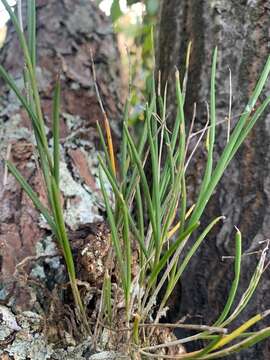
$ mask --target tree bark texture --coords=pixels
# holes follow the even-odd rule
[[[205,121],[206,114],[204,101],[209,101],[211,59],[214,47],[218,45],[217,94],[217,121],[224,120],[228,114],[229,94],[229,67],[232,73],[232,87],[233,101],[232,106],[233,126],[243,110],[268,56],[270,47],[270,2],[266,0],[217,0],[163,0],[161,3],[157,45],[157,69],[161,70],[163,86],[169,79],[169,106],[172,120],[175,107],[173,92],[175,66],[183,68],[188,41],[192,41],[192,51],[186,104],[187,122],[191,120],[193,103],[197,102],[197,113],[196,122],[200,128]],[[221,260],[222,256],[234,255],[234,224],[241,229],[243,236],[243,250],[245,254],[259,250],[265,245],[259,243],[270,238],[270,151],[270,116],[269,108],[249,136],[226,171],[218,188],[208,206],[203,221],[205,226],[212,218],[222,214],[226,216],[226,222],[208,236],[192,261],[182,280],[181,315],[190,314],[195,322],[212,324],[222,309],[226,300],[230,284],[233,279],[233,263],[229,260]],[[248,308],[241,316],[238,325],[249,316],[270,308],[270,271],[268,267]],[[203,175],[203,166],[205,159],[205,151],[201,148],[197,153],[197,160],[192,164],[189,192],[190,198],[194,200],[199,181]],[[241,354],[229,359],[270,359],[270,345],[269,340]],[[242,274],[240,293],[245,291],[260,254],[243,256]],[[217,133],[216,156],[220,153],[225,144],[226,132],[226,125],[218,125]],[[266,89],[269,95],[270,87],[269,80]]]
[[[111,25],[108,19],[91,1],[55,0],[37,0],[37,27],[38,61],[37,74],[41,91],[42,105],[47,127],[48,137],[51,143],[51,128],[52,94],[57,75],[60,71],[62,84],[61,107],[61,187],[66,222],[73,247],[79,248],[96,239],[97,233],[102,234],[102,227],[94,224],[102,223],[104,211],[102,197],[98,180],[97,153],[101,148],[96,129],[96,122],[104,120],[96,97],[91,69],[90,48],[92,48],[98,82],[105,109],[112,124],[114,137],[117,143],[118,135],[118,125],[121,103],[119,90],[121,79],[118,62],[119,56]],[[7,174],[3,159],[8,156],[17,166],[29,183],[33,186],[43,202],[46,203],[42,178],[37,166],[37,158],[33,145],[33,133],[30,126],[30,122],[14,95],[0,79],[0,151],[1,155],[0,172],[0,286],[0,301],[13,306],[16,311],[27,310],[40,310],[39,300],[45,297],[42,287],[53,289],[56,284],[65,281],[64,266],[48,228],[34,208],[31,202],[11,174]],[[13,27],[9,24],[6,42],[0,53],[0,62],[14,78],[18,86],[23,90],[23,60],[16,34]],[[86,279],[91,270],[98,277],[96,269],[92,269],[93,263],[86,261],[81,253],[80,263],[86,266]],[[33,292],[35,285],[40,291]]]

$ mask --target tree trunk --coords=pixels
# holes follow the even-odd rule
[[[181,67],[184,63],[188,40],[192,41],[192,50],[186,107],[187,119],[191,120],[193,103],[197,102],[197,125],[205,120],[205,100],[209,101],[211,59],[214,47],[218,45],[217,96],[217,120],[224,120],[228,114],[229,94],[229,67],[232,73],[232,115],[234,124],[245,107],[246,101],[252,92],[269,52],[270,2],[264,0],[244,1],[185,0],[162,0],[161,4],[157,48],[157,69],[161,69],[163,86],[168,78],[170,83],[169,92],[169,107],[173,115],[175,100],[173,95],[174,67]],[[183,294],[181,302],[182,309],[181,315],[188,313],[194,318],[194,322],[199,322],[211,324],[223,308],[233,276],[233,263],[229,260],[221,260],[222,256],[234,255],[234,225],[240,228],[243,234],[243,250],[246,254],[263,248],[264,244],[258,244],[270,237],[269,225],[270,221],[270,172],[269,151],[270,131],[269,124],[270,116],[265,114],[250,135],[227,170],[218,188],[209,204],[203,221],[204,225],[213,218],[221,214],[226,216],[226,222],[210,235],[198,251],[182,280]],[[268,267],[248,308],[242,315],[238,324],[248,317],[270,307],[270,276]],[[239,294],[243,293],[255,268],[259,255],[243,256],[242,277]],[[269,340],[231,359],[268,359],[270,355]],[[226,125],[218,126],[217,134],[216,155],[221,153],[226,137]],[[192,168],[193,178],[202,178],[203,172],[201,154],[200,158]],[[189,196],[194,199],[193,186],[191,186]],[[269,81],[266,89],[270,91]]]
[[[80,266],[76,270],[84,274],[83,280],[90,281],[88,273],[93,264],[83,258],[81,249],[103,231],[102,225],[104,211],[97,170],[97,152],[101,150],[99,139],[96,130],[96,122],[104,120],[96,97],[91,69],[90,50],[92,48],[96,69],[97,79],[104,104],[114,131],[113,135],[117,143],[119,117],[121,105],[119,88],[121,80],[118,64],[119,55],[111,25],[107,18],[91,1],[85,0],[77,2],[70,0],[37,0],[37,24],[38,64],[37,71],[40,87],[43,110],[48,128],[48,136],[51,140],[51,125],[52,95],[56,77],[60,71],[62,84],[61,107],[61,188],[66,222],[74,250],[80,258]],[[44,287],[52,291],[56,285],[66,280],[64,266],[47,226],[42,220],[29,199],[12,176],[6,172],[3,160],[0,165],[0,237],[1,249],[0,262],[1,276],[0,281],[1,287],[0,296],[3,303],[11,305],[16,311],[45,309]],[[45,202],[45,194],[33,147],[30,122],[14,95],[0,79],[0,151],[2,160],[7,156],[14,162],[30,184],[35,188],[41,200]],[[23,80],[22,76],[23,60],[14,28],[10,24],[5,44],[0,53],[0,62],[14,78],[23,92]]]

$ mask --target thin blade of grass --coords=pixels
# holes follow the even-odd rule
[[[17,19],[12,9],[6,0],[2,0],[2,2],[9,15],[14,26],[19,40],[20,46],[23,52],[25,63],[29,72],[29,76],[31,85],[31,89],[32,91],[36,109],[36,114],[38,121],[40,125],[40,134],[43,146],[46,153],[47,158],[51,171],[53,170],[53,166],[48,148],[47,139],[46,137],[44,121],[42,113],[39,94],[34,70],[33,67],[30,54],[24,34],[21,30]]]
[[[179,74],[179,71],[176,71],[175,78],[176,76],[176,96],[178,108],[179,120],[179,135],[178,133],[179,140],[179,144],[176,153],[175,159],[178,163],[176,164],[177,170],[177,175],[175,179],[175,183],[171,184],[170,185],[173,190],[172,194],[172,198],[176,198],[185,197],[182,193],[182,187],[184,171],[185,153],[185,122],[184,105],[184,101],[181,89]],[[175,219],[170,216],[177,213],[172,212],[170,211],[175,209],[170,209],[168,215],[166,222],[167,226],[166,230],[163,226],[163,235],[167,233],[169,227],[170,227],[174,220]],[[181,207],[181,211],[185,212],[185,206],[183,202],[184,207]],[[181,213],[180,216],[185,218],[185,215]],[[175,204],[178,205],[178,199]]]
[[[257,109],[253,115],[244,128],[237,140],[231,152],[230,156],[228,160],[228,164],[232,159],[241,145],[244,141],[253,127],[260,118],[268,105],[269,105],[270,101],[270,97],[269,95]]]
[[[180,219],[180,233],[182,233],[184,231],[186,215],[187,201],[187,196],[186,185],[185,176],[183,176],[182,179],[182,183],[181,200]]]
[[[155,224],[154,225],[156,236],[154,237],[155,241],[155,246],[156,250],[155,257],[155,262],[157,262],[159,258],[160,250],[161,252],[160,243],[161,219],[160,199],[159,182],[159,176],[158,163],[159,161],[158,156],[157,145],[154,140],[155,136],[153,136],[151,123],[156,123],[155,119],[153,119],[152,114],[152,110],[147,108],[146,115],[147,126],[148,132],[148,142],[150,147],[151,169],[153,188],[153,199],[154,215],[155,213],[154,220]]]
[[[36,67],[36,0],[27,0],[27,20],[28,40],[28,44],[30,55],[31,60],[33,68],[34,70]]]
[[[84,306],[82,302],[81,298],[77,284],[75,267],[72,253],[70,244],[68,239],[62,210],[61,205],[60,193],[55,180],[52,176],[51,179],[52,206],[55,219],[56,227],[56,235],[64,256],[71,287],[75,302],[80,314],[83,323],[85,328],[90,335],[90,330]]]
[[[123,204],[121,208],[123,215],[123,229],[122,234],[124,246],[123,251],[125,258],[125,265],[126,289],[127,287],[126,294],[126,310],[128,320],[130,318],[129,309],[129,304],[131,288],[131,269],[132,257],[131,248],[130,231],[129,220],[128,211],[125,203],[123,199],[122,204]]]
[[[143,239],[144,236],[144,219],[143,206],[141,192],[139,183],[138,185],[137,183],[135,197],[136,202],[137,218],[138,226],[140,234]]]
[[[270,332],[268,327],[262,331],[255,334],[255,335],[250,337],[244,340],[240,343],[234,345],[230,348],[226,348],[212,354],[200,355],[206,349],[203,349],[183,354],[173,356],[173,359],[197,359],[204,360],[220,358],[233,352],[238,348],[239,350],[239,344],[242,344],[245,348],[250,346],[254,343],[259,342],[257,335],[260,333],[259,339],[263,339],[270,336]],[[223,336],[219,341],[215,341],[217,344],[213,347],[212,345],[212,350],[217,349],[227,344],[232,341],[243,333],[243,328],[248,328],[255,324],[269,314],[269,311],[267,311],[266,314],[259,314],[255,316],[231,333],[231,334]],[[146,354],[151,357],[155,357],[157,355],[140,351],[142,353]],[[172,359],[172,356],[163,355],[162,358],[167,359]],[[150,347],[150,349],[159,348],[163,345]],[[162,346],[166,348],[166,343]]]
[[[210,353],[214,348],[216,345],[221,339],[223,335],[217,335],[206,347],[197,353],[197,355],[194,355],[194,359],[201,359],[201,357],[205,355]]]
[[[125,274],[125,267],[124,262],[125,262],[121,248],[121,244],[113,213],[106,190],[104,185],[104,181],[101,172],[101,168],[99,171],[99,176],[101,188],[103,196],[105,203],[108,219],[110,225],[112,242],[113,242],[114,248],[120,269],[121,281],[123,286],[125,290],[126,293],[127,290],[127,286]]]
[[[152,80],[151,85],[152,83],[151,94],[151,99],[149,108],[150,110],[150,114],[152,115],[157,114],[157,100],[156,93],[155,76],[153,72],[152,76]],[[157,135],[158,133],[158,128],[156,119],[154,118],[150,125],[151,125],[151,131],[154,136],[153,137],[155,153],[155,157],[158,158],[158,154],[159,140]]]
[[[235,242],[235,253],[234,278],[230,291],[228,299],[224,308],[218,319],[215,323],[214,326],[218,326],[223,323],[229,313],[234,302],[238,287],[240,278],[241,267],[242,245],[242,238],[241,233],[239,229],[236,229]]]
[[[43,206],[38,197],[38,196],[24,178],[14,165],[11,162],[7,160],[6,162],[8,169],[16,179],[19,183],[23,189],[32,201],[35,206],[40,212],[44,217],[48,223],[54,233],[56,233],[56,226],[52,217],[48,210]]]
[[[0,64],[0,75],[12,90],[24,108],[27,112],[34,125],[41,140],[42,140],[41,132],[41,128],[35,114],[29,105],[27,99],[22,95],[15,82],[12,78]]]
[[[125,212],[126,211],[129,217],[130,225],[135,236],[139,242],[139,244],[146,258],[148,258],[148,253],[144,245],[143,238],[141,237],[139,232],[135,225],[133,220],[124,200],[123,201],[123,196],[121,192],[118,187],[116,180],[113,178],[113,174],[110,173],[99,154],[98,157],[99,163],[105,173],[107,178],[111,185],[114,192],[115,196],[119,201],[121,206],[125,206],[126,208]]]
[[[267,246],[263,251],[258,264],[250,281],[249,285],[247,289],[242,296],[238,304],[233,312],[221,325],[222,326],[226,326],[239,316],[240,313],[245,309],[256,289],[263,272],[266,259],[266,255],[268,250]]]
[[[61,206],[61,201],[59,191],[57,187],[55,179],[52,176],[51,181],[51,185],[53,200],[53,207],[55,216],[55,220],[59,235],[59,240],[63,250],[66,261],[68,271],[71,278],[71,279],[75,280],[76,279],[75,268],[71,249],[66,230],[62,211]]]
[[[262,320],[265,316],[265,314],[257,314],[232,332],[224,337],[218,342],[216,344],[213,348],[213,350],[219,349],[236,339],[240,335],[252,326],[256,324],[258,322]]]
[[[199,358],[201,360],[209,360],[227,357],[235,353],[237,353],[248,348],[253,346],[262,341],[270,337],[270,327],[266,327],[266,328],[255,333],[254,335],[250,336],[242,341],[231,346],[214,353],[210,354],[208,354]]]
[[[168,236],[167,236],[169,229],[173,223],[175,219],[175,215],[177,211],[179,201],[178,196],[175,191],[171,191],[173,192],[169,195],[167,212],[163,214],[163,218],[162,235],[161,233],[162,239],[162,244],[164,244],[164,242],[168,240]],[[177,186],[175,186],[174,189],[177,189]],[[180,190],[179,188],[179,192],[180,194]]]
[[[58,77],[55,87],[54,95],[53,100],[53,113],[52,117],[53,121],[53,153],[54,175],[57,187],[59,187],[59,181],[60,173],[59,175],[60,163],[60,110],[60,86],[61,88],[60,81],[60,77]]]
[[[179,111],[180,119],[180,125],[179,146],[179,156],[178,154],[179,160],[178,158],[179,164],[179,172],[184,170],[184,166],[185,148],[185,122],[184,105],[184,101],[181,88],[179,71],[176,71],[175,78],[176,76],[176,95],[177,103]],[[183,176],[180,176],[180,180],[181,178]]]
[[[180,80],[179,75],[178,69],[175,74],[176,82],[175,84],[176,88],[177,104],[178,104],[177,108],[177,112],[176,119],[174,123],[174,127],[172,132],[171,141],[167,130],[165,136],[166,141],[170,144],[171,154],[175,155],[175,159],[180,159],[181,164],[181,155],[184,156],[182,151],[181,154],[181,149],[185,146],[184,139],[184,128],[182,124],[184,120],[184,99],[181,90]],[[165,162],[163,173],[161,177],[160,187],[161,199],[163,199],[165,195],[167,188],[171,184],[169,175],[169,171],[170,164],[167,162]],[[179,130],[182,135],[180,138],[180,147],[175,151],[178,139],[179,141]]]
[[[127,141],[125,132],[123,129],[122,133],[121,152],[121,178],[122,182],[126,183],[126,179],[128,168],[127,148]],[[124,112],[124,116],[123,123],[127,124],[128,122],[129,111],[130,105],[130,99],[128,98],[125,104]],[[125,193],[125,188],[124,191]]]
[[[201,198],[205,192],[205,190],[209,183],[211,178],[213,166],[213,156],[215,139],[216,123],[216,110],[215,87],[216,70],[217,62],[217,46],[214,51],[212,63],[211,75],[211,79],[210,102],[210,127],[208,131],[208,138],[207,155],[207,159],[206,168],[199,195],[198,202],[200,202]]]
[[[163,99],[159,100],[160,103],[162,107],[161,112],[161,137],[160,135],[158,150],[159,148],[158,163],[158,179],[160,183],[161,175],[161,166],[163,153],[163,149],[164,137],[166,141],[166,136],[165,134],[167,133],[166,128],[166,116],[167,96],[167,84],[166,82]],[[162,96],[158,96],[158,99],[162,98],[160,97]]]
[[[188,79],[189,67],[190,59],[192,48],[192,43],[193,42],[189,41],[186,54],[185,68],[185,72],[183,82],[182,89],[183,87],[183,101],[185,104],[186,92]]]
[[[25,59],[27,65],[30,64],[32,64],[27,45],[26,41],[19,22],[11,7],[6,0],[1,0],[5,8],[8,13],[11,20],[15,28],[16,32],[17,33],[21,49],[22,49]]]
[[[155,217],[152,201],[148,184],[144,170],[141,162],[140,157],[137,151],[134,143],[125,124],[124,125],[124,129],[126,133],[127,139],[129,146],[131,152],[139,172],[142,184],[142,188],[146,198],[147,204],[149,211],[149,215],[154,235],[154,239],[155,238],[157,243],[158,243],[156,226]]]
[[[48,163],[51,164],[50,153],[49,153],[47,141],[46,136],[44,136],[44,131],[42,125],[34,112],[31,107],[30,104],[26,98],[24,98],[13,79],[10,76],[0,64],[0,75],[14,92],[18,99],[21,103],[24,108],[27,112],[31,120],[32,124],[35,134],[36,141],[41,145],[38,149],[40,157],[41,157],[43,153],[45,153]],[[31,97],[30,102],[32,98],[33,97]]]
[[[129,181],[126,177],[126,181],[128,180],[127,188],[126,192],[125,193],[125,199],[126,197],[128,203],[130,203],[132,198],[138,182],[140,178],[140,175],[136,165],[136,163],[133,157],[129,153],[129,157],[130,161],[129,167],[131,171],[131,175]],[[145,146],[145,144],[147,140],[147,123],[148,122],[144,121],[144,125],[142,133],[140,137],[139,143],[137,147],[138,147],[138,152],[140,159],[141,157],[142,159]],[[148,156],[149,151],[148,149],[145,153],[145,157],[143,163],[143,168]],[[128,129],[127,124],[126,127]]]

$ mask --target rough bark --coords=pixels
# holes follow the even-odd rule
[[[188,40],[192,41],[192,51],[186,110],[188,119],[191,119],[192,105],[196,100],[198,105],[197,124],[205,121],[205,100],[209,101],[209,97],[211,58],[214,46],[218,46],[217,103],[217,112],[218,120],[223,120],[228,113],[229,93],[229,66],[232,72],[233,110],[234,123],[244,108],[269,53],[270,3],[264,0],[220,1],[208,0],[174,0],[168,1],[161,1],[159,30],[157,48],[157,68],[162,71],[163,87],[166,80],[170,80],[169,103],[172,113],[174,108],[173,83],[174,66],[182,67]],[[207,208],[203,221],[205,225],[212,217],[222,214],[226,216],[227,221],[208,237],[197,253],[182,280],[183,294],[181,301],[181,315],[188,313],[193,317],[195,322],[211,323],[215,320],[225,301],[228,293],[229,285],[233,278],[232,270],[233,264],[227,260],[222,262],[220,257],[234,254],[234,225],[238,226],[243,234],[243,252],[248,253],[261,249],[259,242],[269,238],[270,204],[269,150],[270,134],[269,122],[270,116],[265,113],[227,170],[219,186]],[[248,308],[241,317],[240,322],[250,316],[270,307],[270,296],[268,291],[270,284],[268,268]],[[265,359],[270,357],[269,340],[231,359]],[[258,255],[243,256],[242,279],[239,293],[244,291],[258,260]],[[193,180],[203,176],[203,150],[200,150],[199,159],[192,167]],[[225,142],[226,126],[218,126],[216,153],[220,154]],[[193,186],[191,186],[189,196],[194,198]],[[268,81],[267,92],[270,88]]]
[[[80,250],[83,246],[102,234],[102,228],[92,225],[102,222],[104,209],[97,174],[97,152],[101,150],[96,129],[96,121],[104,121],[96,96],[91,71],[90,48],[93,52],[98,82],[105,107],[113,127],[115,140],[118,138],[117,124],[121,107],[120,86],[121,80],[118,63],[119,55],[110,22],[107,18],[91,1],[53,0],[48,1],[37,0],[37,23],[38,63],[37,72],[39,80],[43,110],[48,128],[48,138],[51,139],[51,117],[53,88],[57,74],[61,73],[62,90],[61,121],[61,187],[66,222],[72,243],[81,257]],[[4,160],[0,164],[0,242],[1,246],[0,261],[0,297],[2,302],[13,306],[16,311],[29,310],[41,310],[46,294],[40,284],[52,291],[56,285],[65,281],[64,265],[49,231],[30,201],[12,176],[5,174]],[[2,160],[8,155],[8,144],[11,148],[9,157],[17,166],[30,184],[35,188],[41,199],[45,202],[45,194],[40,173],[36,166],[36,157],[33,148],[33,139],[29,120],[13,94],[0,79],[0,151]],[[16,34],[10,24],[5,44],[0,53],[0,62],[15,79],[19,87],[24,88],[22,75],[23,61]],[[88,259],[81,259],[86,268],[85,276],[87,276]]]

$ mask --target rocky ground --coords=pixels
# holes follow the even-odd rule
[[[49,343],[47,338],[45,332],[40,330],[44,328],[44,319],[36,313],[30,311],[26,311],[17,316],[14,315],[8,307],[0,306],[0,360],[24,360],[28,359],[35,360],[94,360],[105,360],[128,359],[128,358],[118,353],[111,351],[98,351],[98,349],[94,350],[92,348],[91,338],[87,338],[79,344],[77,345],[71,337],[66,333],[66,339],[67,344],[65,348],[57,348],[56,344]]]

